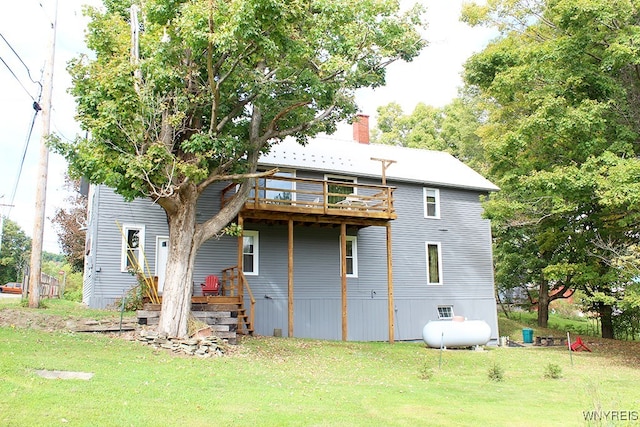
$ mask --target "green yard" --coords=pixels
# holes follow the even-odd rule
[[[573,367],[566,347],[490,348],[483,351],[426,349],[423,343],[350,343],[263,337],[245,339],[224,357],[206,359],[173,355],[118,336],[49,331],[6,325],[0,327],[0,425],[15,426],[212,426],[332,425],[336,426],[401,425],[450,426],[637,425],[640,411],[640,371],[638,364],[639,343],[620,343],[588,338],[594,353],[573,353]],[[43,379],[35,373],[39,369],[91,372],[95,375],[89,380]],[[584,418],[586,411],[600,411],[604,420],[587,422]],[[551,365],[561,368],[561,379],[544,378]],[[502,320],[504,330],[517,334],[519,324]],[[502,371],[502,381],[490,380],[489,371]],[[32,310],[22,309],[23,316],[29,316]],[[0,305],[1,314],[8,305]]]

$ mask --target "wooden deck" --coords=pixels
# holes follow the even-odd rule
[[[339,224],[345,222],[358,226],[381,225],[397,217],[393,204],[393,195],[394,187],[386,186],[327,180],[319,180],[278,176],[271,176],[267,178],[255,180],[249,197],[240,213],[244,219],[276,222],[292,220],[298,223],[313,224]],[[223,205],[235,194],[237,187],[234,183],[223,189],[222,198]]]

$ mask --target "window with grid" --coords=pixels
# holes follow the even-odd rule
[[[437,308],[438,314],[438,318],[442,320],[451,319],[453,318],[453,307],[451,306],[438,306]]]
[[[259,235],[257,231],[244,230],[243,235],[243,273],[247,275],[258,275],[259,255]]]
[[[122,227],[121,262],[121,272],[135,272],[143,270],[143,260],[145,233],[144,234],[145,229],[143,225],[124,224]]]
[[[357,249],[357,236],[346,236],[346,273],[347,277],[358,277]],[[341,244],[339,253],[342,255],[341,250]],[[343,258],[341,256],[340,260]]]
[[[439,190],[432,188],[423,188],[424,200],[424,214],[425,218],[440,218],[440,209]]]

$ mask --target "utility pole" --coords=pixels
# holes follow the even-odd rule
[[[135,67],[134,74],[135,79],[134,83],[136,92],[140,93],[141,72],[139,65],[139,35],[140,29],[138,17],[139,7],[135,4],[130,7],[130,23],[131,37],[130,60]]]
[[[53,78],[57,24],[58,1],[56,1],[49,47],[49,58],[46,64],[43,88],[42,113],[42,133],[40,147],[40,159],[38,168],[35,209],[35,215],[32,242],[32,248],[30,264],[29,289],[29,308],[39,308],[43,238],[44,230],[49,151],[47,145],[50,128]]]

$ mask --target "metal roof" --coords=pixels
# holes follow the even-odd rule
[[[485,191],[496,191],[500,189],[481,175],[451,155],[444,152],[378,144],[362,144],[352,140],[343,140],[326,137],[312,139],[306,146],[299,145],[293,138],[288,138],[271,148],[269,153],[261,156],[259,163],[266,166],[276,166],[301,170],[311,170],[346,175],[351,175],[381,179],[382,169],[381,162],[371,158],[376,158],[395,161],[386,171],[387,181],[398,181]]]

